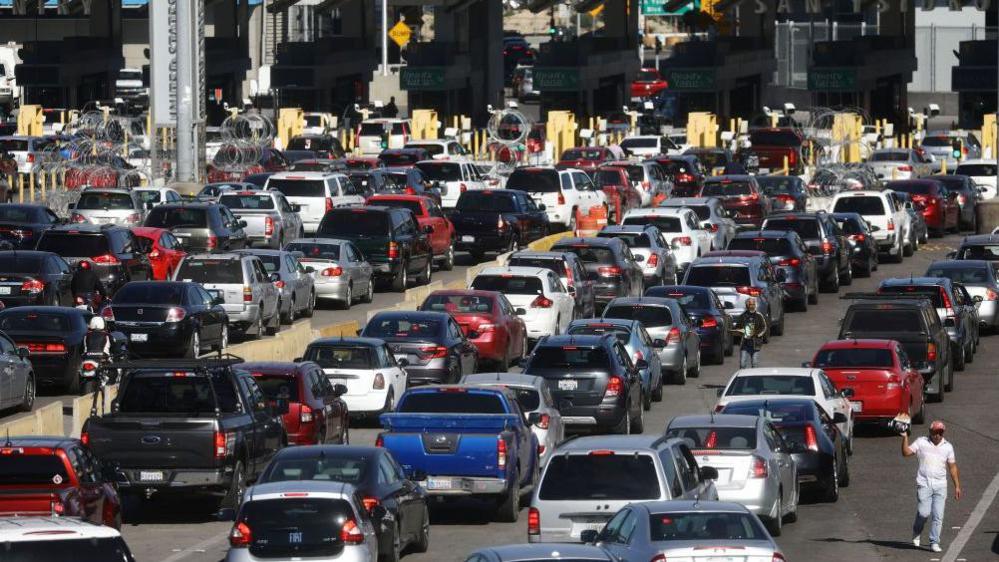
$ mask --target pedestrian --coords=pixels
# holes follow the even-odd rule
[[[746,309],[736,320],[736,324],[742,328],[735,331],[742,335],[740,351],[740,368],[759,367],[759,353],[769,329],[768,324],[764,316],[757,311],[756,299],[751,297],[746,301]]]
[[[940,539],[947,493],[947,474],[953,480],[955,488],[954,494],[955,500],[961,500],[962,492],[953,446],[943,437],[947,426],[938,420],[931,423],[928,437],[923,435],[910,444],[908,432],[902,433],[902,441],[901,452],[904,457],[916,456],[919,462],[916,478],[917,510],[913,526],[912,544],[918,548],[921,543],[921,535],[927,519],[931,521],[929,534],[930,550],[934,552],[941,552]]]
[[[382,116],[388,118],[396,118],[398,115],[398,109],[395,102],[395,97],[391,96],[389,102],[382,109]]]

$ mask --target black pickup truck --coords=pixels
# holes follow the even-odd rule
[[[135,361],[116,364],[124,373],[117,398],[112,402],[111,413],[89,418],[84,425],[82,438],[97,456],[113,467],[120,493],[146,497],[152,494],[202,494],[221,498],[221,508],[237,508],[248,483],[254,481],[274,454],[288,442],[281,416],[288,408],[285,402],[271,403],[258,387],[250,373],[238,369],[241,359],[230,355],[212,359]]]
[[[544,205],[538,205],[524,192],[514,190],[499,189],[467,191],[461,194],[454,210],[448,216],[455,227],[456,249],[468,251],[479,260],[486,251],[508,252],[514,251],[548,234],[549,224]]]

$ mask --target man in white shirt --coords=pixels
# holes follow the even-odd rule
[[[917,489],[917,512],[913,526],[913,537],[912,542],[916,547],[920,546],[920,538],[927,519],[931,519],[929,538],[932,552],[941,552],[940,537],[947,493],[947,478],[948,472],[955,485],[955,499],[960,500],[962,493],[953,446],[942,437],[947,427],[941,420],[931,422],[929,437],[921,436],[910,445],[907,432],[903,433],[901,450],[903,457],[916,456],[919,462],[916,479]]]

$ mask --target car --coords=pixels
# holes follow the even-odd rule
[[[402,468],[386,449],[375,447],[322,445],[324,446],[287,448],[279,452],[258,480],[258,484],[299,481],[327,481],[342,482],[353,486],[360,497],[364,509],[371,515],[378,541],[379,552],[384,554],[384,560],[398,560],[400,551],[425,552],[429,546],[430,521],[426,491],[416,483],[406,477]]]
[[[13,157],[16,162],[16,173],[26,175],[31,173],[36,166],[35,159],[40,160],[55,147],[52,138],[38,136],[12,135],[0,137],[0,151],[9,156]]]
[[[6,250],[0,252],[0,305],[4,308],[27,305],[73,306],[75,303],[72,288],[73,271],[63,258],[51,252]]]
[[[945,162],[947,169],[952,171],[960,162],[970,159],[982,158],[982,148],[977,138],[972,134],[967,132],[951,130],[927,130],[920,142],[920,147],[925,154],[932,157],[936,168],[940,168],[941,164]]]
[[[706,175],[701,164],[696,156],[690,155],[676,154],[672,155],[659,155],[652,158],[665,169],[666,173],[672,177],[674,186],[671,197],[696,197],[700,191]]]
[[[412,132],[412,126],[409,120],[392,118],[377,118],[375,119],[368,119],[359,124],[356,134],[356,145],[363,155],[377,155],[386,149],[404,148]]]
[[[517,167],[507,179],[506,189],[526,192],[540,205],[545,205],[550,223],[562,225],[566,230],[575,231],[577,223],[578,214],[588,214],[593,206],[606,206],[606,196],[583,171],[576,169],[557,169],[553,167]]]
[[[252,255],[233,252],[221,254],[206,254],[192,253],[184,258],[174,274],[173,281],[198,283],[214,298],[222,299],[219,304],[224,312],[226,327],[243,335],[253,334],[259,340],[264,334],[273,335],[280,331],[282,306],[278,288],[273,285],[277,278],[268,273],[261,259]],[[203,305],[194,294],[187,294],[188,303]],[[219,328],[213,320],[210,324],[212,333]],[[155,301],[135,301],[136,304],[147,302],[154,305]],[[141,320],[133,317],[132,322]]]
[[[839,428],[845,417],[840,412],[831,416],[812,399],[805,397],[758,396],[754,399],[726,404],[718,414],[765,416],[779,432],[792,456],[797,472],[799,485],[808,491],[816,491],[825,502],[837,502],[841,487],[848,487],[850,480],[847,440]]]
[[[644,98],[653,97],[668,88],[668,84],[662,77],[658,69],[654,68],[641,68],[630,86],[630,93],[632,100]]]
[[[589,336],[559,335],[542,338],[523,364],[523,373],[544,378],[568,429],[617,434],[641,433],[644,426],[643,404],[644,400],[640,371],[649,367],[645,359],[633,362],[627,350],[614,333]]]
[[[585,172],[592,172],[604,162],[619,158],[620,150],[616,153],[609,147],[603,147],[595,146],[589,147],[588,146],[569,148],[563,151],[556,164],[556,168],[563,169],[576,169]]]
[[[967,363],[972,361],[979,337],[979,320],[977,305],[960,283],[952,281],[950,277],[913,277],[907,278],[890,278],[882,280],[877,289],[878,294],[898,294],[913,297],[923,296],[931,301],[949,336],[953,350],[953,366],[955,370],[963,371]]]
[[[815,401],[830,418],[841,413],[845,419],[836,423],[844,437],[848,451],[852,454],[853,448],[854,424],[853,410],[849,400],[832,382],[822,369],[811,367],[794,368],[790,367],[766,367],[764,368],[745,368],[736,371],[723,388],[718,391],[719,398],[715,407],[716,412],[722,411],[726,405],[746,400],[754,400],[760,397],[805,396]]]
[[[632,184],[627,171],[624,167],[602,165],[597,169],[593,171],[592,175],[595,186],[604,192],[608,205],[608,222],[613,223],[621,222],[618,219],[631,209],[642,207],[642,199],[640,193]]]
[[[640,197],[640,204],[635,206],[649,206],[657,196],[670,197],[673,191],[673,180],[663,167],[654,160],[650,158],[641,161],[623,160],[614,160],[603,163],[597,171],[604,168],[620,168],[625,172],[632,186],[638,193]],[[593,181],[597,181],[596,176]]]
[[[288,171],[299,172],[317,172],[326,173],[345,172],[347,169],[345,158],[331,159],[318,159],[309,159],[299,160],[290,164]]]
[[[301,360],[318,364],[327,378],[335,386],[344,385],[347,391],[338,398],[346,403],[346,410],[351,417],[359,418],[393,411],[397,400],[407,388],[408,376],[385,341],[377,338],[319,338],[308,345]]]
[[[974,231],[977,227],[977,219],[975,207],[983,198],[978,186],[970,176],[952,174],[931,176],[926,179],[938,181],[946,187],[949,193],[955,193],[954,199],[959,207],[959,228]]]
[[[959,248],[956,251],[947,253],[948,258],[960,260],[982,260],[992,262],[999,261],[999,232],[994,232],[991,234],[983,234],[969,235],[962,238]]]
[[[792,231],[798,234],[810,255],[814,258],[819,287],[823,291],[834,293],[838,292],[841,285],[852,285],[853,273],[851,254],[852,247],[848,243],[847,238],[831,215],[823,211],[813,213],[781,212],[769,217],[763,222],[762,229],[777,231]]]
[[[957,201],[957,192],[950,192],[943,183],[932,179],[921,179],[917,180],[903,180],[886,182],[885,188],[897,192],[908,193],[914,205],[921,213],[931,234],[937,237],[942,237],[947,231],[956,232],[960,229],[960,207]]]
[[[138,195],[127,189],[88,188],[81,189],[79,199],[75,202],[68,203],[71,223],[110,224],[126,226],[136,226],[141,224],[146,211],[145,205]]]
[[[599,319],[578,319],[573,321],[567,330],[567,335],[594,335],[613,334],[623,344],[635,363],[643,359],[649,366],[639,369],[643,388],[643,409],[649,412],[653,401],[660,402],[663,398],[664,376],[656,342],[638,320],[607,318]]]
[[[923,215],[921,208],[916,205],[909,194],[904,192],[887,190],[897,207],[904,209],[910,220],[911,228],[912,246],[914,250],[919,248],[919,244],[924,244],[929,242],[929,228]]]
[[[851,339],[829,341],[821,346],[808,366],[823,370],[836,387],[849,398],[856,423],[875,422],[886,428],[899,413],[907,413],[914,424],[922,424],[925,418],[923,378],[911,363],[900,343],[892,340]]]
[[[38,204],[27,204],[1,203],[0,208],[0,240],[9,243],[14,249],[23,250],[29,250],[34,249],[42,233],[53,227],[67,222],[46,206]]]
[[[771,199],[773,211],[781,211],[806,212],[808,197],[806,184],[799,176],[790,176],[770,175],[770,176],[756,176],[757,182],[764,195]]]
[[[247,223],[243,228],[246,234],[246,247],[257,246],[272,249],[280,249],[290,240],[304,236],[304,226],[300,216],[301,206],[289,202],[281,192],[272,190],[264,191],[236,191],[224,193],[218,199],[219,204],[229,209],[237,219]]]
[[[5,546],[5,558],[18,561],[49,560],[72,560],[80,562],[104,562],[111,560],[126,562],[135,562],[130,550],[117,529],[72,517],[66,517],[53,514],[45,516],[26,516],[0,517],[0,540]]]
[[[682,275],[694,260],[711,250],[713,237],[712,233],[702,227],[695,212],[683,207],[658,207],[633,210],[624,216],[623,225],[652,225],[657,227],[663,235],[664,239],[669,242],[679,271],[678,275]]]
[[[244,228],[247,222],[237,219],[227,207],[213,203],[177,203],[160,205],[151,210],[141,226],[168,229],[182,242],[187,250],[204,252],[237,250],[246,247],[248,239]]]
[[[970,177],[974,183],[978,186],[983,200],[995,198],[997,194],[996,183],[997,171],[997,161],[994,159],[971,159],[961,162],[954,170],[954,175],[962,175]]]
[[[698,560],[706,556],[724,558],[733,553],[738,553],[737,559],[783,562],[785,558],[780,548],[755,515],[743,505],[731,502],[695,501],[655,501],[636,503],[619,510],[602,530],[588,532],[586,537],[610,555],[612,560],[620,560],[628,554],[631,560]]]
[[[36,250],[56,253],[72,266],[84,260],[88,261],[109,294],[113,294],[119,287],[132,280],[146,280],[152,278],[152,270],[145,246],[127,228],[113,225],[58,225],[42,232]]]
[[[830,216],[839,228],[851,249],[850,258],[854,275],[859,276],[870,277],[872,273],[878,269],[879,260],[877,244],[873,236],[873,232],[877,227],[871,226],[859,213],[831,213]]]
[[[707,174],[713,176],[718,176],[724,174],[727,167],[731,164],[737,163],[735,155],[728,148],[720,147],[693,147],[685,150],[682,154],[695,156],[704,168]]]
[[[422,140],[411,140],[406,143],[404,149],[421,149],[425,151],[430,155],[428,159],[439,160],[460,160],[469,156],[469,151],[465,149],[457,139],[426,139]]]
[[[529,352],[527,330],[524,320],[517,314],[513,305],[502,292],[467,290],[438,290],[429,294],[419,306],[418,310],[448,313],[457,321],[463,333],[476,348],[480,362],[488,361],[493,363],[497,371],[506,372],[512,364],[516,364]]]
[[[355,195],[359,195],[365,199],[376,193],[383,192],[389,187],[393,180],[386,174],[384,168],[367,170],[350,170],[345,173],[347,177]]]
[[[141,201],[146,211],[160,204],[181,202],[182,198],[178,192],[174,189],[169,187],[144,187],[131,189]]]
[[[999,309],[996,302],[999,298],[999,272],[989,261],[965,259],[966,260],[939,260],[932,262],[928,267],[924,277],[947,278],[954,283],[960,283],[976,303],[980,329],[994,330],[999,321]]]
[[[766,252],[772,265],[784,273],[784,281],[781,283],[784,289],[784,300],[789,309],[805,312],[809,304],[817,304],[820,285],[816,260],[810,253],[798,234],[792,230],[762,229],[758,231],[747,231],[739,234],[729,243],[728,250],[754,250]]]
[[[261,172],[263,173],[258,173],[247,175],[243,178],[246,183],[253,185],[257,190],[264,190],[268,179],[280,172]]]
[[[716,501],[717,493],[713,480],[719,476],[712,467],[700,467],[685,442],[677,439],[667,439],[658,434],[625,436],[587,436],[568,441],[560,447],[543,472],[538,486],[533,494],[528,516],[528,538],[530,542],[585,542],[587,531],[598,531],[613,518],[616,512],[627,505],[663,500]],[[593,510],[594,501],[602,505],[600,510]]]
[[[375,524],[389,515],[384,507],[377,506],[369,512],[356,488],[348,483],[318,480],[274,481],[250,487],[246,493],[246,499],[240,506],[229,535],[229,549],[224,562],[256,562],[265,560],[287,562],[301,558],[300,554],[303,550],[313,556],[345,562],[369,562],[379,559],[379,548]]]
[[[382,339],[388,344],[397,361],[407,372],[409,384],[445,384],[457,382],[464,373],[471,373],[477,371],[478,359],[478,350],[466,337],[455,319],[443,312],[409,311],[391,312],[377,312],[367,323],[359,336]]]
[[[345,173],[349,173],[351,171],[369,171],[384,168],[384,163],[375,156],[359,156],[349,155],[343,159],[343,164],[345,168]]]
[[[335,117],[329,113],[321,112],[304,112],[303,117],[304,121],[303,134],[308,135],[323,135],[328,133],[334,129]]]
[[[378,158],[386,168],[413,168],[417,162],[432,159],[432,156],[426,148],[420,147],[415,147],[411,148],[386,149],[379,153]]]
[[[348,406],[341,398],[347,391],[346,385],[334,385],[317,363],[310,361],[286,362],[271,361],[241,363],[241,368],[249,372],[266,399],[272,403],[282,402],[281,408],[288,404],[288,410],[282,418],[289,445],[319,445],[327,443],[348,444]]]
[[[755,176],[724,175],[707,178],[697,196],[702,197],[716,197],[720,199],[723,206],[728,212],[739,228],[760,228],[764,221],[771,212],[771,200],[762,191],[756,182]]]
[[[615,298],[640,295],[644,287],[644,276],[642,270],[628,246],[622,239],[616,238],[586,237],[588,238],[562,238],[551,247],[552,251],[572,252],[579,258],[585,269],[587,278],[594,282],[594,292],[597,312],[601,311],[606,303]]]
[[[356,299],[368,304],[373,300],[375,289],[374,284],[373,269],[362,253],[351,241],[333,238],[301,238],[292,241],[284,247],[284,251],[302,255],[297,259],[313,279],[316,302],[332,300],[349,309]]]
[[[682,285],[667,285],[648,288],[643,296],[674,299],[678,301],[696,330],[700,340],[702,364],[714,363],[723,364],[725,356],[732,356],[734,349],[734,319],[728,312],[735,306],[723,304],[711,288]]]
[[[895,148],[875,149],[866,160],[876,177],[883,180],[902,180],[923,178],[932,174],[938,167],[929,156],[925,156],[915,149]]]
[[[660,359],[662,369],[669,373],[670,381],[674,384],[685,384],[688,377],[699,378],[701,365],[700,340],[695,327],[678,301],[669,298],[647,297],[640,296],[613,299],[603,311],[602,319],[622,319],[639,321],[652,339],[654,347]]]
[[[759,157],[759,174],[765,174],[784,169],[786,164],[789,174],[801,175],[805,169],[804,144],[805,140],[799,129],[792,127],[774,127],[750,129],[748,140],[752,148],[752,152]]]
[[[368,206],[363,207],[332,209],[325,214],[316,234],[316,238],[331,238],[347,240],[353,243],[369,264],[375,281],[389,282],[393,291],[401,292],[408,288],[410,275],[415,273],[417,284],[429,284],[432,276],[433,251],[429,238],[429,225],[421,228],[411,210],[395,207]]]
[[[298,205],[301,222],[301,228],[306,235],[316,233],[326,213],[337,208],[364,205],[365,194],[354,185],[344,173],[309,172],[288,172],[271,176],[265,185],[265,189],[281,192],[290,204]]]
[[[0,332],[7,337],[0,340],[4,352],[16,367],[19,379],[26,374],[22,365],[22,347],[28,351],[26,358],[31,365],[28,369],[29,379],[12,386],[11,397],[22,396],[21,409],[26,406],[25,401],[33,403],[38,388],[56,387],[69,394],[78,395],[89,386],[81,377],[79,368],[86,350],[85,345],[90,313],[75,308],[47,306],[24,306],[0,310]],[[30,393],[24,394],[32,384],[34,387]]]
[[[448,214],[448,218],[454,226],[457,249],[468,251],[477,260],[481,260],[486,251],[511,252],[548,235],[549,223],[544,204],[538,205],[527,194],[515,190],[500,189],[465,192],[461,194],[453,211]]]
[[[514,71],[511,81],[512,84],[513,94],[519,102],[525,103],[529,100],[535,101],[540,99],[540,91],[534,88],[533,81],[533,67],[529,66],[518,66]]]
[[[711,288],[735,320],[734,329],[741,330],[738,319],[746,309],[746,302],[751,298],[756,299],[758,312],[763,315],[768,325],[767,340],[770,335],[778,336],[783,334],[784,322],[783,289],[780,284],[784,274],[770,264],[769,259],[762,251],[740,251],[712,252],[706,256],[695,260],[688,269],[681,284]]]
[[[415,167],[404,168],[396,167],[386,168],[383,172],[386,182],[382,191],[375,195],[383,195],[392,194],[426,196],[432,199],[439,208],[442,200],[439,188],[431,187],[431,182],[427,180],[422,171]]]
[[[515,314],[521,317],[524,323],[529,344],[546,335],[563,333],[570,322],[574,319],[575,309],[575,300],[568,292],[557,275],[549,269],[519,266],[490,266],[479,271],[469,284],[468,288],[479,291],[493,291],[502,293],[514,308]]]
[[[205,202],[212,201],[217,201],[220,196],[224,193],[236,191],[250,191],[259,189],[257,185],[246,182],[218,182],[216,183],[210,183],[204,186],[194,197],[196,200]]]
[[[321,134],[312,133],[308,134],[296,135],[289,140],[287,148],[288,151],[309,151],[313,153],[312,158],[334,159],[344,157],[345,153],[339,139],[335,136],[331,134],[319,133]]]
[[[139,239],[144,240],[144,244],[149,248],[148,257],[152,272],[151,280],[169,280],[181,261],[187,254],[183,243],[167,229],[151,227],[134,227],[130,230]]]
[[[296,254],[285,250],[241,250],[233,253],[258,257],[268,276],[277,290],[282,324],[290,324],[298,317],[312,318],[316,304],[315,275],[316,271],[312,266],[306,266],[300,262]]]
[[[572,560],[578,562],[610,562],[614,559],[601,549],[592,545],[572,544],[519,544],[515,545],[505,545],[478,549],[471,553],[465,558],[465,562],[519,562],[527,560],[538,562],[555,562],[565,560]]]
[[[640,266],[642,270],[644,287],[656,286],[666,283],[675,284],[678,277],[678,267],[670,244],[666,242],[664,235],[656,225],[614,225],[606,226],[597,233],[597,238],[617,238],[623,240],[631,251],[634,259]]]
[[[553,271],[559,278],[568,292],[575,299],[575,318],[592,318],[596,313],[594,281],[588,278],[581,260],[576,254],[564,251],[544,252],[538,252],[530,250],[522,250],[512,254],[507,260],[507,266],[543,268]]]
[[[488,188],[477,169],[471,162],[461,161],[449,161],[428,160],[419,162],[414,166],[420,171],[430,188],[440,194],[440,203],[443,208],[448,209],[454,208],[463,192],[469,191],[484,190]]]
[[[720,199],[713,197],[706,198],[694,197],[673,197],[660,202],[659,207],[674,208],[686,207],[693,211],[697,216],[700,228],[709,232],[712,236],[710,249],[722,249],[727,247],[728,243],[735,235],[738,230],[736,223],[732,219],[729,212],[724,208]]]

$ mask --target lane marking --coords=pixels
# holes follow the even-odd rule
[[[160,561],[163,562],[177,562],[186,558],[194,554],[203,553],[211,546],[213,546],[217,543],[224,543],[228,537],[228,533],[211,537],[197,544],[175,553]]]
[[[959,555],[984,517],[984,516],[999,493],[999,471],[993,479],[970,515],[967,521],[952,543],[946,551],[941,562],[956,562]]]

